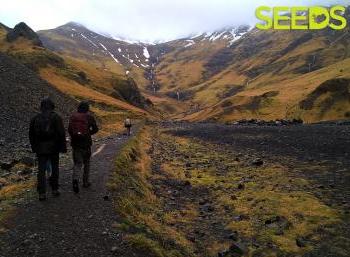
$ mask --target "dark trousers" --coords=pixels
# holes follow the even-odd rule
[[[83,169],[83,183],[85,184],[89,183],[90,165],[91,152],[91,148],[90,147],[88,148],[73,148],[73,159],[74,163],[73,174],[73,180],[80,180],[82,171]]]
[[[131,126],[125,126],[125,127],[127,130],[127,135],[130,136],[131,134]]]
[[[48,166],[48,162],[52,163],[51,164],[51,171],[50,184],[52,188],[52,190],[57,190],[58,188],[59,172],[59,155],[58,153],[56,154],[43,155],[41,154],[37,156],[38,160],[38,164],[37,185],[37,189],[40,194],[42,194],[46,193],[46,173]]]

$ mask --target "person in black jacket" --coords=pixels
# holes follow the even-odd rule
[[[73,151],[73,159],[74,163],[73,174],[73,190],[75,193],[79,193],[79,182],[81,175],[83,169],[83,187],[87,188],[91,186],[89,179],[90,169],[90,164],[91,152],[92,140],[91,136],[97,133],[99,129],[98,129],[95,118],[89,113],[89,103],[84,101],[79,104],[77,112],[73,114],[70,118],[68,130],[71,138],[71,144]]]
[[[46,192],[46,170],[49,162],[52,169],[50,180],[50,184],[52,188],[52,194],[56,197],[60,195],[58,190],[59,184],[59,153],[66,153],[67,151],[65,133],[63,122],[60,116],[55,111],[54,113],[55,106],[51,99],[47,98],[41,102],[40,108],[42,112],[31,119],[29,131],[29,137],[32,150],[37,155],[38,163],[37,188],[39,195],[39,200],[43,201],[47,199]]]

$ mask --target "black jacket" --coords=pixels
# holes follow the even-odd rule
[[[95,134],[99,131],[95,118],[90,114],[87,114],[89,130],[90,134],[84,137],[74,137],[72,134],[71,124],[69,124],[68,131],[71,137],[71,146],[74,148],[80,148],[84,149],[89,148],[92,146],[92,140],[91,136]]]
[[[61,118],[58,114],[52,111],[45,113],[41,113],[32,118],[30,125],[29,132],[29,136],[31,147],[33,152],[39,155],[63,153],[67,152],[65,131],[63,122]],[[42,139],[35,130],[35,123],[44,115],[48,115],[54,134],[48,138]]]

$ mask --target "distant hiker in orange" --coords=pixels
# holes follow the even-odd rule
[[[89,103],[84,101],[79,104],[77,112],[73,114],[70,118],[68,131],[70,135],[71,139],[71,144],[73,151],[73,159],[74,163],[73,174],[73,190],[75,193],[79,193],[79,184],[81,175],[83,169],[83,187],[87,188],[91,186],[91,184],[89,180],[90,166],[91,151],[92,141],[91,135],[98,133],[98,129],[95,118],[89,113]]]
[[[38,161],[37,188],[39,195],[39,200],[43,201],[47,199],[46,190],[46,172],[49,162],[51,165],[50,185],[52,189],[52,194],[55,198],[61,194],[58,190],[59,184],[58,182],[59,178],[59,153],[67,153],[65,131],[62,119],[55,111],[54,113],[55,105],[48,97],[41,102],[40,108],[42,112],[31,119],[29,131],[29,137],[32,150],[37,155]]]
[[[126,118],[124,122],[124,125],[127,130],[127,135],[130,136],[131,134],[131,130],[132,124],[130,118]]]

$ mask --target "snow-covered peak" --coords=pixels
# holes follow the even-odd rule
[[[237,37],[241,37],[251,29],[251,27],[247,25],[241,25],[243,26],[233,27],[228,27],[212,32],[206,32],[196,38],[200,37],[202,41],[203,40],[207,40],[212,41],[221,40],[225,39],[230,41],[231,40]]]
[[[253,28],[252,26],[244,25],[240,26],[234,27],[226,27],[222,29],[215,31],[210,31],[193,34],[192,34],[186,38],[180,39],[182,40],[177,40],[177,42],[181,43],[184,48],[188,48],[193,46],[199,43],[203,43],[207,42],[212,43],[222,41],[227,43],[227,46],[229,46],[239,39]]]

